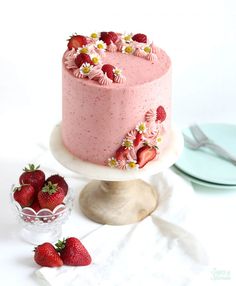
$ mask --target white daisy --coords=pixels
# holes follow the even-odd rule
[[[124,42],[129,43],[133,41],[132,38],[133,34],[132,36],[132,33],[124,33],[121,38]]]
[[[136,130],[140,133],[142,133],[140,134],[146,133],[147,129],[146,124],[145,122],[143,122],[139,123],[136,127]]]
[[[122,53],[129,54],[133,54],[135,50],[135,48],[130,44],[125,44],[122,48]]]
[[[138,165],[136,160],[129,160],[128,162],[127,160],[126,169],[129,170],[135,170],[139,169],[139,165]]]
[[[122,70],[118,68],[114,68],[113,71],[113,73],[117,76],[122,74]]]
[[[108,159],[108,166],[112,168],[116,168],[118,165],[118,161],[113,157],[112,157]]]
[[[97,40],[99,41],[96,41],[95,46],[98,50],[103,51],[105,51],[107,47],[106,43],[101,40]]]
[[[95,53],[94,53],[90,55],[90,57],[92,61],[95,65],[97,65],[101,63],[101,56],[99,54]]]
[[[133,148],[133,141],[127,138],[125,138],[124,140],[123,138],[122,147],[123,145],[126,149],[130,149],[129,150]]]
[[[80,68],[80,73],[83,75],[88,76],[91,71],[93,68],[93,66],[92,65],[88,63],[84,63]]]
[[[100,37],[101,33],[99,32],[93,32],[92,34],[91,32],[90,38],[92,38],[94,40],[98,40]]]

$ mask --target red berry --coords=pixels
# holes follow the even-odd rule
[[[135,34],[132,38],[134,41],[142,43],[147,43],[147,36],[145,34],[137,33],[139,34]]]
[[[163,106],[159,106],[156,111],[156,121],[160,121],[163,122],[166,118],[166,114],[165,110]]]
[[[91,262],[91,257],[87,250],[84,246],[80,241],[80,240],[74,237],[70,237],[65,240],[61,241],[59,240],[57,244],[56,242],[57,251],[61,252],[60,253],[60,256],[63,261],[64,265],[77,266],[85,266],[90,264]]]
[[[63,177],[57,174],[56,174],[54,175],[53,175],[48,178],[47,179],[45,183],[47,184],[49,181],[53,184],[57,184],[57,186],[61,187],[63,190],[65,194],[66,197],[68,190],[68,185]]]
[[[115,155],[116,160],[120,161],[128,159],[127,158],[128,153],[129,155],[129,150],[123,146],[122,146],[118,148]]]
[[[20,204],[22,208],[25,207],[27,207],[31,205],[34,199],[35,195],[35,190],[33,186],[31,185],[22,185],[18,187],[17,187],[13,190],[14,192],[13,196],[16,201]]]
[[[102,66],[102,71],[108,75],[106,76],[112,80],[114,80],[114,75],[113,71],[115,68],[114,66],[109,64],[106,64]]]
[[[54,247],[51,243],[49,243],[47,242],[37,246],[34,251],[35,251],[34,258],[35,262],[41,266],[52,267],[58,267],[63,265],[63,262],[58,253]]]
[[[116,42],[118,39],[118,35],[114,32],[111,31],[107,33],[110,35],[110,36],[113,43],[117,43]]]
[[[90,63],[89,64],[93,65],[93,63],[89,55],[84,53],[80,53],[80,55],[79,53],[75,59],[75,62],[79,69],[82,65],[82,64],[86,63]]]
[[[79,47],[83,47],[82,46],[87,44],[87,40],[86,37],[85,37],[81,35],[72,35],[70,38],[67,46],[70,51],[73,47],[76,51]]]
[[[40,191],[44,184],[45,180],[45,175],[43,171],[39,170],[39,168],[40,166],[35,167],[34,164],[29,164],[29,166],[28,168],[26,167],[23,169],[24,173],[22,173],[19,179],[20,184],[24,185],[25,184],[29,184],[33,186],[36,192]]]
[[[33,202],[31,206],[30,207],[37,213],[41,208],[38,201],[37,197],[36,197]]]
[[[135,147],[138,146],[142,139],[142,134],[138,132],[136,135],[136,137],[134,141],[133,140],[133,144]]]
[[[139,168],[143,168],[146,164],[155,158],[157,154],[157,152],[156,148],[147,146],[144,146],[140,148],[137,153],[137,163],[139,166]]]
[[[48,182],[38,194],[38,200],[41,208],[47,208],[53,211],[55,207],[62,203],[65,196],[64,191],[63,189],[55,184],[53,184],[50,182]]]
[[[112,40],[112,36],[107,32],[101,32],[100,39],[101,40],[107,44],[107,45],[111,44]]]

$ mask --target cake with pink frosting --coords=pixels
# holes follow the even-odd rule
[[[171,61],[167,54],[143,34],[123,34],[112,32],[103,32],[99,33],[93,33],[89,36],[75,35],[70,37],[66,51],[63,56],[62,81],[62,141],[67,150],[78,159],[96,164],[125,170],[143,168],[147,163],[160,157],[163,151],[170,142],[171,122]]]

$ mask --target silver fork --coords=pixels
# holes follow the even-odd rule
[[[206,135],[201,129],[198,125],[194,124],[195,125],[190,126],[190,130],[192,134],[196,141],[196,145],[197,143],[199,146],[199,148],[203,146],[207,147],[213,151],[219,156],[229,161],[235,165],[236,165],[236,156],[233,155],[223,148],[217,144]]]

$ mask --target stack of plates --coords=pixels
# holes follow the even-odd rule
[[[180,158],[172,168],[180,175],[184,177],[194,183],[213,188],[236,189],[236,166],[232,164],[232,163],[221,158],[207,148],[203,147],[196,150],[189,149],[185,146]],[[224,124],[204,124],[199,126],[207,135],[210,138],[216,143],[221,146],[232,154],[236,155],[236,125]],[[189,129],[184,129],[183,132],[190,137],[192,137]]]

